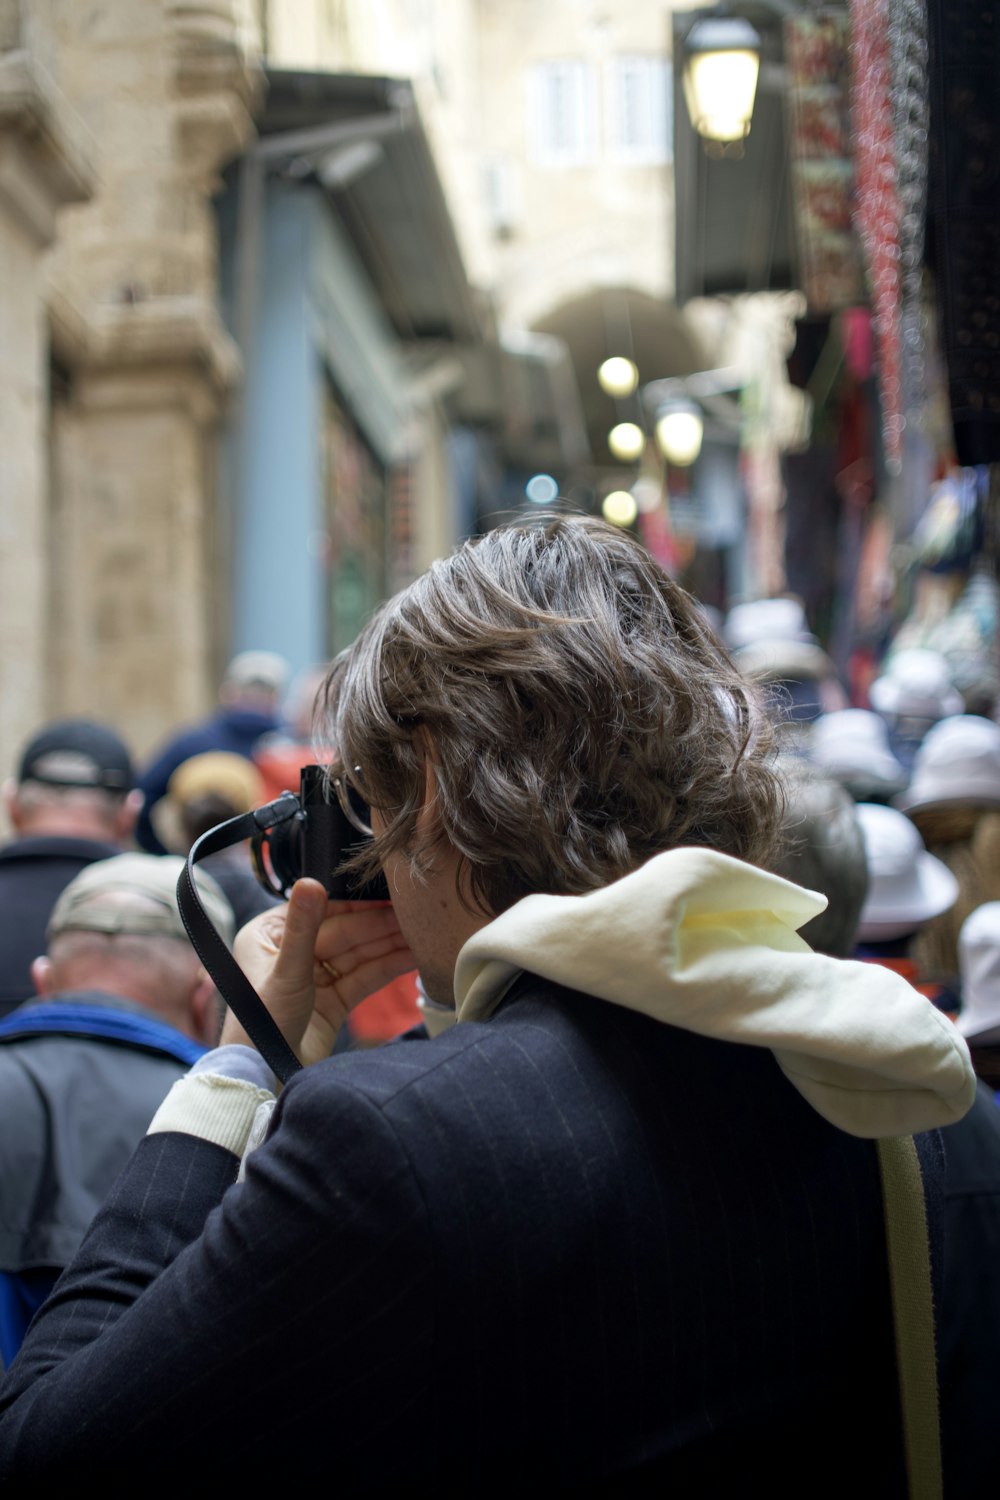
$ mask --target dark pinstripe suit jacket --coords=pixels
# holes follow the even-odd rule
[[[311,1476],[352,1491],[412,1481],[485,1494],[525,1480],[555,1488],[713,1495],[731,1485],[789,1495],[901,1494],[894,1365],[874,1148],[827,1125],[786,1082],[768,1051],[710,1041],[524,975],[490,1023],[462,1025],[441,1037],[330,1060],[297,1077],[280,1099],[277,1128],[250,1160],[247,1183],[232,1188],[237,1161],[224,1150],[179,1134],[146,1138],[8,1376],[0,1435],[0,1476],[58,1472],[162,1478],[175,1469],[203,1477],[230,1466],[252,1481]]]

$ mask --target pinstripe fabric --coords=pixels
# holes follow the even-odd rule
[[[326,1478],[354,1493],[412,1481],[487,1494],[523,1480],[554,1488],[701,1494],[755,1477],[783,1494],[904,1493],[875,1148],[830,1127],[792,1090],[767,1051],[707,1040],[524,976],[490,1023],[461,1025],[439,1038],[331,1060],[297,1077],[279,1100],[276,1132],[249,1160],[247,1180],[215,1207],[235,1175],[235,1159],[220,1148],[172,1134],[146,1139],[8,1377],[0,1426],[0,1475],[22,1479],[52,1472],[150,1477],[227,1468],[244,1479]]]

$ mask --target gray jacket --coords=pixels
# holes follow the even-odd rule
[[[72,1258],[91,1220],[146,1129],[161,1100],[201,1048],[162,1023],[152,1023],[166,1045],[157,1049],[120,1040],[54,1033],[7,1039],[0,1047],[0,1270],[11,1272],[63,1267]],[[59,1002],[97,1007],[110,1015],[149,1023],[152,1019],[142,1006],[104,993],[82,992],[58,996]],[[7,1019],[30,1017],[36,1007],[26,1006]]]

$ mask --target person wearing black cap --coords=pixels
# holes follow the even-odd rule
[[[52,723],[38,732],[23,749],[17,776],[5,782],[3,790],[7,817],[16,837],[0,850],[0,1017],[35,995],[30,972],[32,961],[45,951],[45,926],[58,896],[73,877],[92,862],[116,855],[129,846],[141,804],[131,758],[121,738],[110,727],[83,718]]]

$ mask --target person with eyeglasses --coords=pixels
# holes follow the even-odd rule
[[[282,1090],[232,1015],[218,1047],[174,1086],[50,1302],[39,1312],[0,1396],[0,1477],[283,1485],[309,1480],[348,1494],[395,1489],[493,1495],[531,1486],[558,1492],[725,1494],[766,1487],[770,1496],[908,1493],[876,1138],[929,1130],[966,1112],[976,1091],[967,1051],[955,1028],[890,971],[814,954],[796,933],[824,901],[767,871],[784,809],[766,712],[689,598],[630,535],[587,517],[558,516],[500,528],[464,545],[380,609],[329,673],[323,742],[336,747],[335,776],[370,808],[371,841],[352,858],[356,873],[384,872],[392,905],[333,901],[310,879],[240,933],[235,953],[303,1067]],[[424,1033],[371,1051],[330,1056],[346,1016],[373,988],[416,967],[427,995]],[[932,1249],[941,1218],[935,1135],[919,1137]]]

